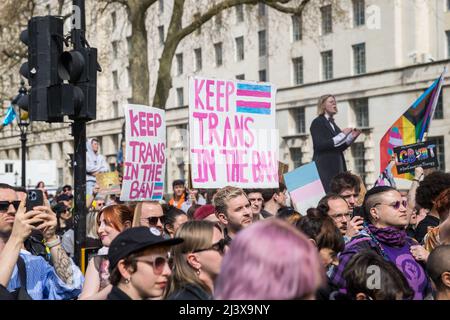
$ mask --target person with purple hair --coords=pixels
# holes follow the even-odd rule
[[[410,251],[412,246],[417,244],[417,241],[407,236],[405,229],[409,219],[406,210],[407,203],[396,189],[386,186],[378,186],[371,189],[366,193],[363,204],[366,222],[364,227],[359,234],[355,236],[347,243],[345,248],[339,257],[339,266],[334,270],[330,277],[332,282],[341,289],[345,289],[347,285],[343,274],[346,267],[353,256],[359,252],[366,250],[371,250],[382,256],[385,260],[390,261],[395,264],[405,277],[409,285],[414,292],[414,300],[420,300],[425,299],[430,292],[431,287],[426,273],[424,268],[414,257]]]
[[[268,219],[251,225],[237,234],[229,250],[223,259],[220,273],[215,283],[214,296],[215,300],[259,300],[314,299],[317,289],[324,283],[325,273],[316,248],[311,241],[293,226],[280,219]]]

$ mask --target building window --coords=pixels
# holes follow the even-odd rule
[[[292,16],[292,25],[293,37],[293,41],[297,41],[302,40],[302,21],[301,16],[297,16],[296,15]]]
[[[259,81],[264,82],[268,81],[267,80],[267,74],[265,69],[261,70],[259,70]]]
[[[450,0],[447,0],[447,11],[450,11]]]
[[[352,101],[352,103],[356,118],[356,126],[360,128],[364,128],[369,127],[369,121],[368,104],[368,100],[367,98],[363,98],[361,99],[357,99]]]
[[[113,32],[116,28],[117,20],[117,15],[115,11],[111,13],[111,20]]]
[[[63,168],[59,168],[57,169],[58,173],[58,185],[60,186],[64,185],[64,181]]]
[[[164,26],[162,25],[160,26],[158,26],[159,42],[160,45],[163,45],[164,43]]]
[[[164,12],[164,0],[159,0],[159,12],[162,13]]]
[[[183,88],[181,87],[182,88],[178,88],[176,89],[177,95],[177,104],[179,107],[184,106],[184,101]]]
[[[264,3],[260,3],[259,2],[258,11],[259,16],[265,16],[266,14],[266,7]]]
[[[447,58],[450,58],[450,31],[446,31],[447,45]]]
[[[235,6],[236,10],[236,18],[238,23],[244,21],[244,17],[243,4],[240,4]]]
[[[11,163],[5,163],[5,173],[12,173],[13,171],[13,164]]]
[[[194,49],[195,61],[195,71],[198,71],[202,69],[202,53],[201,48],[196,48],[198,49]]]
[[[290,148],[290,151],[291,159],[293,163],[294,169],[299,167],[303,164],[302,162],[302,158],[303,154],[302,153],[301,148]]]
[[[353,159],[354,163],[354,169],[356,174],[358,175],[365,181],[366,172],[365,169],[365,151],[364,144],[363,142],[359,142],[357,143],[353,143],[351,149]]]
[[[444,118],[443,109],[443,93],[441,89],[441,91],[436,105],[435,112],[433,118],[434,119],[442,119]]]
[[[218,43],[214,44],[215,56],[216,66],[222,66],[223,62],[222,41]]]
[[[444,172],[445,172],[445,150],[444,139],[443,135],[438,137],[429,137],[426,141],[433,142],[436,146],[436,151],[438,162],[438,166],[437,170]]]
[[[113,58],[116,59],[118,58],[118,41],[112,41],[111,44],[112,44]]]
[[[296,133],[300,133],[302,134],[306,132],[306,128],[305,111],[305,107],[301,107],[294,109],[293,114],[295,122],[296,132]]]
[[[322,61],[322,76],[323,80],[328,80],[333,78],[333,54],[331,50],[330,51],[326,51],[321,53]]]
[[[353,50],[354,66],[354,74],[362,74],[366,72],[366,64],[365,43],[360,43],[362,44],[357,44],[352,46]]]
[[[353,0],[353,11],[354,25],[355,27],[364,25],[365,23],[365,1],[363,0]]]
[[[321,12],[322,32],[323,36],[325,34],[331,33],[332,31],[332,9],[331,5],[328,5],[320,8]]]
[[[245,74],[238,74],[240,75],[236,75],[236,79],[241,80],[245,80]]]
[[[117,118],[119,114],[119,110],[118,101],[113,101],[112,104],[113,118]]]
[[[236,48],[236,59],[237,61],[241,61],[244,60],[244,39],[242,35],[241,37],[239,37],[235,38]]]
[[[176,55],[177,71],[177,75],[182,75],[183,73],[183,54],[181,53],[177,54]]]
[[[259,57],[264,56],[267,54],[266,37],[266,30],[262,30],[258,32],[259,53]]]
[[[117,71],[113,71],[112,73],[113,77],[113,88],[116,90],[120,89],[119,88],[119,84],[118,75]]]
[[[301,57],[296,58],[292,59],[293,67],[293,76],[294,84],[297,85],[303,84],[303,58]]]

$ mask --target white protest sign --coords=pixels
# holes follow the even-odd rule
[[[193,188],[219,188],[230,185],[246,188],[269,188],[278,187],[279,182],[278,171],[278,152],[279,146],[278,135],[275,125],[275,103],[276,87],[272,84],[230,80],[224,80],[196,77],[190,77],[189,82],[189,118],[191,173]]]
[[[163,110],[142,105],[134,105],[130,104],[124,107],[125,119],[125,124],[126,144],[124,153],[125,157],[124,162],[122,187],[120,200],[125,201],[138,201],[151,200],[149,201],[161,200],[163,196],[165,174],[166,146],[166,137],[165,114]]]

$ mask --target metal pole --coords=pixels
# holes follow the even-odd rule
[[[74,218],[75,243],[74,252],[74,259],[76,264],[82,268],[83,255],[86,244],[86,123],[84,120],[76,119],[72,126],[72,134],[74,137],[74,161],[73,165],[74,169],[74,189],[75,195]],[[80,19],[80,29],[75,28],[76,24],[75,22],[72,30],[72,39],[75,50],[81,49],[85,44],[81,42],[84,37],[85,23],[85,0],[73,0],[74,13],[79,13],[80,17],[72,17],[75,19]],[[75,10],[75,6],[79,8],[79,10]]]
[[[26,188],[26,145],[27,139],[26,126],[25,128],[21,128],[21,134],[20,138],[21,142],[21,162],[22,170],[21,179],[21,183],[22,187]]]

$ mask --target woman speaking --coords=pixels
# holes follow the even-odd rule
[[[341,131],[334,121],[334,116],[337,112],[336,100],[333,95],[327,94],[319,98],[318,105],[318,116],[313,121],[311,125],[310,130],[312,136],[314,153],[313,158],[317,166],[320,178],[322,182],[325,192],[329,193],[331,179],[337,174],[346,171],[346,165],[343,153],[359,135],[362,132],[358,129],[346,128]]]

